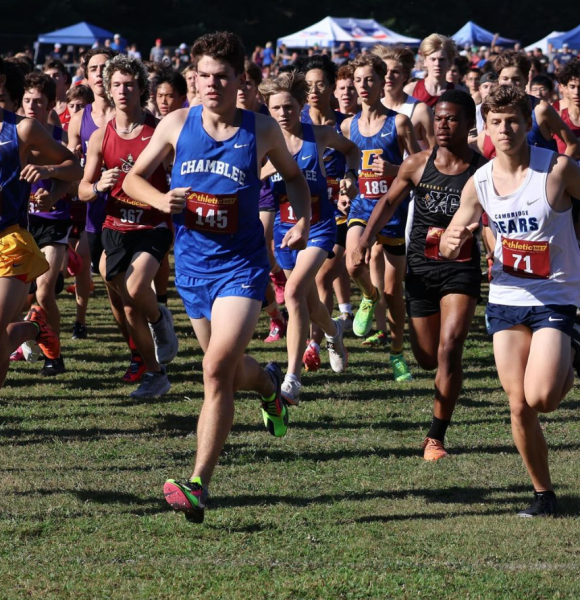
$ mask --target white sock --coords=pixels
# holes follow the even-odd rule
[[[342,304],[339,304],[339,310],[341,314],[345,313],[352,314],[352,304],[350,303],[346,303]]]
[[[342,325],[340,319],[333,319],[334,322],[336,326],[337,331],[335,335],[333,336],[329,335],[325,333],[325,336],[327,340],[334,341],[338,340],[340,336],[341,332]]]

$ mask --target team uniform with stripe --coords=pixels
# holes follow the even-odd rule
[[[389,109],[381,129],[372,136],[365,136],[360,133],[359,126],[360,113],[352,118],[350,129],[350,139],[361,151],[361,161],[359,171],[359,195],[352,201],[348,223],[349,227],[360,225],[366,226],[373,210],[379,200],[388,190],[395,177],[384,177],[376,174],[372,169],[373,158],[378,157],[395,165],[400,165],[403,161],[403,156],[399,147],[396,123],[397,112]],[[401,249],[404,254],[405,236],[405,228],[408,209],[409,197],[397,207],[389,223],[381,230],[377,236],[378,241],[383,244],[387,250]]]

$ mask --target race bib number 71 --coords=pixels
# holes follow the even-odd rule
[[[549,242],[529,241],[525,241],[514,239],[509,239],[502,236],[503,271],[518,277],[536,279],[548,279],[550,276],[550,259]]]

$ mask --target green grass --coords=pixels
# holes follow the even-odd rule
[[[90,339],[78,343],[63,335],[67,374],[51,382],[37,377],[40,366],[20,363],[13,367],[0,399],[0,600],[26,598],[91,600],[117,598],[298,599],[535,599],[580,597],[580,453],[579,394],[575,389],[557,412],[541,419],[549,442],[553,477],[559,495],[562,517],[549,520],[520,520],[513,515],[531,500],[531,485],[511,439],[507,401],[495,374],[491,345],[484,331],[481,306],[465,349],[465,387],[448,436],[449,459],[433,464],[422,461],[420,447],[432,414],[433,374],[423,372],[410,360],[416,380],[407,384],[392,383],[387,353],[361,348],[359,340],[348,338],[351,363],[347,375],[332,374],[323,354],[323,370],[305,377],[301,406],[291,410],[291,428],[286,438],[274,439],[264,430],[256,396],[239,395],[235,424],[212,483],[212,501],[204,525],[194,525],[167,509],[161,489],[166,478],[189,476],[195,455],[195,429],[202,399],[201,354],[177,297],[170,298],[181,342],[180,355],[169,368],[173,390],[162,400],[134,402],[120,379],[127,365],[127,353],[114,326],[99,282],[90,307]],[[263,318],[250,352],[260,361],[284,360],[284,344],[263,345],[267,323]],[[61,302],[66,332],[73,319],[73,300],[66,298]]]

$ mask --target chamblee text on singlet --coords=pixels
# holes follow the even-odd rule
[[[211,173],[224,176],[243,186],[246,179],[246,173],[224,161],[203,159],[193,159],[181,163],[180,175],[184,175],[194,173]]]

